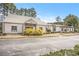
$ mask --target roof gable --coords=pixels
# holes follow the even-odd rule
[[[42,25],[46,25],[47,23],[44,22],[37,18],[29,17],[25,16],[21,16],[12,14],[9,14],[4,20],[3,22],[7,22],[16,23],[30,23]]]
[[[37,24],[37,22],[33,19],[32,18],[27,20],[26,19],[25,23]]]

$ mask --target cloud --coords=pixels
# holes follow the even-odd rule
[[[51,23],[56,22],[56,17],[58,16],[45,16],[47,17],[38,16],[40,19],[41,20],[47,23],[50,22]],[[63,17],[60,18],[62,18],[61,21],[63,21]]]
[[[53,16],[49,17],[50,16],[46,17],[48,16],[44,17],[39,16],[40,19],[45,22],[56,22],[56,16],[54,16],[52,17]]]
[[[45,18],[41,19],[42,21],[49,22],[55,22],[56,21],[55,18],[49,17],[50,18]]]

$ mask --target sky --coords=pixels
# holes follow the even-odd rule
[[[79,16],[79,3],[17,3],[15,4],[18,9],[23,8],[33,8],[31,7],[35,8],[35,9],[37,13],[37,17],[38,17],[42,20],[46,22],[53,22],[57,21],[55,20],[57,16],[60,16],[61,18],[62,19],[66,17],[67,15],[72,14],[78,16]]]

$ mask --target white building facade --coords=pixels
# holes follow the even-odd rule
[[[37,18],[29,17],[25,16],[21,16],[10,14],[9,15],[5,17],[6,18],[2,20],[1,18],[0,22],[2,25],[2,33],[11,34],[16,34],[23,33],[24,29],[27,29],[29,27],[34,28],[32,29],[41,28],[45,34],[46,30],[46,28],[47,24],[39,19]],[[1,14],[1,16],[2,16],[2,15]]]
[[[70,26],[66,27],[65,25],[55,24],[51,23],[53,24],[49,24],[44,22],[37,18],[30,17],[24,16],[20,16],[11,14],[7,15],[9,16],[3,17],[2,13],[0,16],[1,16],[0,21],[0,27],[1,33],[12,34],[16,34],[23,33],[24,29],[26,29],[30,27],[34,29],[38,28],[42,29],[44,33],[49,32],[74,32],[74,27]]]

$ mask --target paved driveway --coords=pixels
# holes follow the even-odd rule
[[[54,37],[50,37],[36,38],[22,38],[19,40],[14,39],[13,41],[13,39],[11,40],[12,39],[6,40],[0,40],[0,56],[8,56],[6,55],[13,56],[35,56],[44,54],[49,52],[50,51],[57,50],[65,48],[72,48],[74,45],[79,43],[79,35],[75,35],[77,36],[64,36]]]

